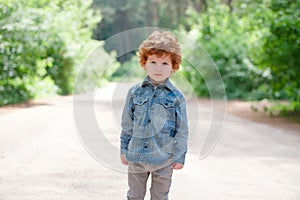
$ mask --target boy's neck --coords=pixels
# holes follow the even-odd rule
[[[166,79],[162,81],[156,81],[152,79],[149,77],[150,82],[156,87],[161,84],[166,83],[164,82],[168,79]]]

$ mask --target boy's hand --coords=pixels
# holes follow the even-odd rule
[[[172,168],[176,170],[182,169],[184,165],[180,163],[173,163],[173,164]]]
[[[125,156],[126,155],[122,155],[120,156],[122,164],[124,165],[128,165],[128,162]]]

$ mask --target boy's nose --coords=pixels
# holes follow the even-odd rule
[[[161,71],[162,70],[161,67],[163,66],[159,65],[156,65],[155,70],[156,71]]]
[[[157,65],[157,69],[160,71],[162,71],[165,66],[161,65]]]

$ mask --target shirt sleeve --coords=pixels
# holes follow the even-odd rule
[[[133,130],[133,112],[132,107],[133,109],[132,91],[132,87],[128,92],[123,110],[122,115],[122,120],[121,125],[122,129],[120,139],[120,151],[121,155],[125,154],[128,150],[128,145],[131,139]]]
[[[174,139],[175,150],[174,161],[175,162],[179,163],[184,164],[185,160],[185,156],[187,152],[188,131],[188,123],[186,109],[186,102],[184,98],[185,97],[182,97],[176,107],[176,133]]]

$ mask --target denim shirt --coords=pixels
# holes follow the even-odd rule
[[[143,82],[135,85],[129,89],[122,115],[121,148],[121,154],[125,154],[127,160],[131,162],[139,162],[154,165],[160,165],[172,158],[175,162],[184,164],[185,159],[185,155],[187,151],[188,127],[185,98],[179,90],[172,85],[169,79],[156,87],[150,82],[149,77],[146,77]]]

